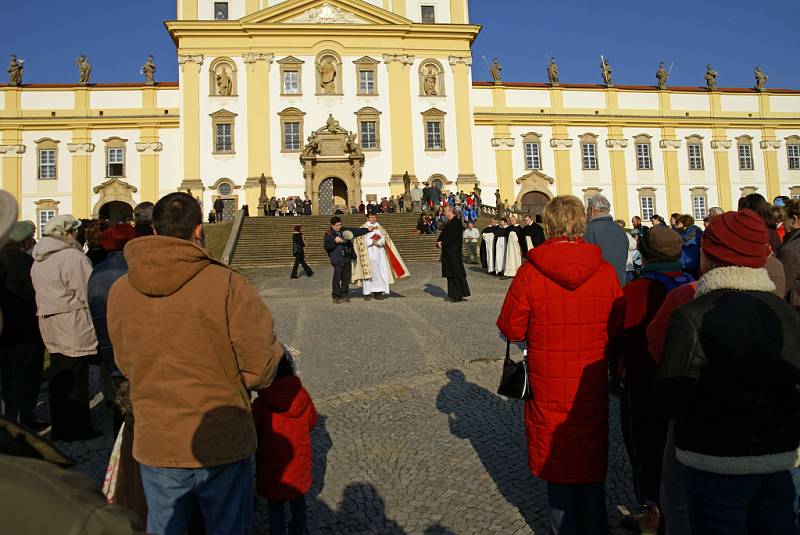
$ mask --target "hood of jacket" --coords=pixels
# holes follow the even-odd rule
[[[125,259],[128,265],[128,280],[133,288],[145,295],[153,297],[162,297],[171,295],[176,292],[200,272],[212,263],[219,264],[216,260],[212,259],[204,249],[186,240],[161,236],[148,236],[133,240],[126,245],[124,252]]]
[[[290,376],[275,380],[268,388],[258,390],[258,398],[263,403],[273,412],[289,418],[298,418],[304,414],[308,407],[311,401],[309,396],[303,387],[299,378],[295,376]]]
[[[540,246],[530,250],[526,256],[533,266],[549,279],[565,289],[572,291],[578,288],[591,278],[603,262],[600,248],[594,245],[585,243],[581,238],[571,241],[561,238],[554,238],[547,241]]]
[[[35,246],[32,252],[32,257],[37,263],[45,260],[52,255],[63,250],[72,249],[79,250],[79,245],[76,241],[69,242],[49,236],[44,236]]]

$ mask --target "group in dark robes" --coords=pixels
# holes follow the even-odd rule
[[[447,278],[447,293],[449,302],[460,302],[471,295],[466,276],[466,272],[463,262],[463,226],[453,207],[446,207],[445,212],[446,221],[437,241],[437,245],[441,250],[442,276]]]

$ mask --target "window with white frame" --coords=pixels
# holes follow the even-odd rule
[[[38,212],[38,228],[40,233],[47,223],[57,215],[56,210],[52,209],[39,209]]]
[[[111,178],[114,177],[124,177],[124,149],[120,147],[108,148],[106,152],[107,154],[107,177]]]
[[[301,131],[299,122],[284,122],[284,151],[297,151],[301,150]]]
[[[426,150],[442,150],[442,144],[441,121],[426,121]]]
[[[637,170],[652,170],[652,164],[650,148],[650,143],[636,143],[636,152]]]
[[[689,143],[687,145],[689,164],[689,170],[704,170],[702,149],[702,145],[699,143]]]
[[[228,20],[228,2],[214,2],[214,20]]]
[[[692,196],[693,216],[696,221],[699,221],[705,218],[707,214],[707,199],[705,195],[696,194]]]
[[[232,123],[220,122],[216,124],[215,152],[219,153],[222,152],[232,152]]]
[[[56,149],[38,149],[38,179],[56,179]]]
[[[541,169],[540,146],[540,142],[524,142],[525,156],[525,161],[526,169],[535,170]]]
[[[300,94],[299,75],[299,71],[295,70],[283,70],[283,93],[286,95],[293,95]]]
[[[640,206],[641,218],[646,221],[649,221],[655,214],[655,206],[654,197],[650,196],[640,196]]]
[[[740,170],[752,170],[754,169],[752,153],[752,145],[749,143],[741,143],[738,145],[739,161],[739,166]]]
[[[363,70],[359,70],[359,94],[364,95],[373,95],[376,93],[375,88],[375,70],[371,69],[365,69]]]
[[[435,6],[429,5],[422,5],[421,8],[421,23],[436,23],[435,16]]]
[[[362,149],[374,149],[378,147],[377,138],[377,121],[360,121],[361,139],[361,145]]]
[[[790,170],[800,170],[800,144],[787,144],[788,165]]]
[[[582,168],[585,170],[598,170],[597,153],[597,147],[596,143],[585,142],[581,143],[582,159]]]

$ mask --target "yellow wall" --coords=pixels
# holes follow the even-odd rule
[[[454,64],[455,105],[459,169],[458,173],[459,179],[469,186],[475,179],[473,155],[472,128],[472,112],[470,102],[469,77],[469,66],[462,62]],[[459,187],[459,189],[467,189]]]
[[[410,67],[400,61],[391,61],[387,64],[389,79],[389,107],[391,122],[391,134],[393,142],[392,153],[392,179],[390,185],[391,195],[403,194],[402,176],[407,171],[411,176],[415,174],[414,163],[412,124],[410,85]]]
[[[200,125],[199,116],[200,112],[199,95],[200,91],[199,80],[201,65],[197,63],[187,61],[183,66],[183,85],[182,89],[183,101],[183,120],[184,170],[184,180],[200,180]]]

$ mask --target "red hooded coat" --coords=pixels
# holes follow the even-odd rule
[[[286,501],[298,498],[306,494],[311,487],[312,479],[312,451],[310,433],[316,423],[317,413],[310,397],[297,376],[290,376],[276,380],[268,388],[258,391],[258,398],[253,402],[252,409],[258,437],[258,447],[255,455],[256,463],[256,481],[257,493],[271,501]]]
[[[606,478],[608,450],[608,371],[606,353],[610,334],[616,342],[622,329],[623,310],[616,310],[615,302],[621,303],[622,292],[614,268],[602,259],[600,247],[578,240],[551,239],[526,254],[529,261],[520,268],[507,294],[497,325],[503,334],[512,341],[527,340],[528,362],[533,398],[525,402],[525,418],[529,464],[532,474],[549,482],[565,484],[584,484],[601,482]]]

